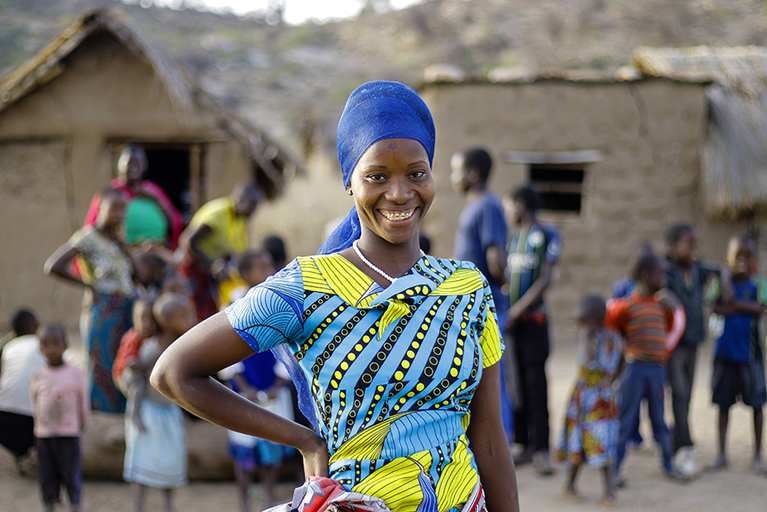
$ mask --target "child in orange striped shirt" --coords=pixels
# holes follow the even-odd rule
[[[633,272],[638,285],[631,295],[611,302],[605,324],[621,333],[625,339],[627,364],[621,379],[620,426],[615,470],[618,488],[625,486],[625,480],[620,472],[621,464],[625,456],[626,444],[638,421],[640,402],[646,397],[654,438],[661,449],[663,471],[668,477],[680,481],[688,481],[689,477],[679,472],[673,465],[670,435],[664,419],[664,407],[666,372],[666,363],[669,354],[668,341],[673,326],[677,332],[680,325],[675,325],[675,312],[681,307],[667,294],[659,299],[658,294],[665,285],[665,271],[662,261],[654,254],[645,254],[637,260]]]

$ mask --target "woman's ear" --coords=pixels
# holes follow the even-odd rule
[[[353,192],[350,186],[346,188],[346,191],[347,195],[352,196],[353,194]]]

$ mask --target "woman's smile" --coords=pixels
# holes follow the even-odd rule
[[[399,222],[406,221],[412,218],[415,211],[416,211],[415,207],[407,210],[399,212],[394,211],[378,210],[382,215],[390,221],[395,222]]]

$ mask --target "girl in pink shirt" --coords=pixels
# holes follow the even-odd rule
[[[34,430],[38,455],[41,490],[46,512],[52,511],[55,503],[59,502],[60,486],[65,485],[73,512],[79,510],[82,481],[82,470],[79,437],[87,427],[90,417],[86,379],[84,371],[63,362],[63,354],[67,347],[65,331],[60,326],[50,325],[40,331],[40,349],[47,361],[47,365],[40,368],[32,378],[31,390],[34,412]]]

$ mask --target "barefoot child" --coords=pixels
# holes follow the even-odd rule
[[[724,317],[721,332],[716,341],[714,365],[712,380],[713,402],[719,406],[719,455],[710,466],[711,470],[727,467],[726,450],[726,440],[730,408],[739,398],[746,405],[753,408],[754,435],[754,451],[752,470],[763,475],[766,469],[761,460],[761,447],[763,424],[763,406],[766,400],[763,356],[757,333],[757,322],[764,309],[764,292],[751,274],[751,270],[754,260],[754,241],[743,234],[732,238],[728,246],[727,263],[731,269],[735,300],[727,305],[721,304],[719,286],[712,286],[710,297],[714,302],[714,312]]]
[[[140,299],[134,302],[132,315],[133,327],[123,335],[113,367],[113,378],[118,387],[127,398],[126,417],[136,425],[139,430],[145,430],[140,418],[139,412],[148,382],[148,376],[154,361],[144,364],[139,360],[139,354],[142,343],[155,334],[157,327],[152,311],[153,304],[150,300]]]
[[[606,325],[618,331],[625,340],[627,365],[621,380],[620,428],[615,469],[617,486],[622,487],[626,483],[621,477],[620,468],[625,455],[626,443],[635,429],[639,416],[639,409],[642,399],[646,397],[654,438],[661,449],[663,472],[670,478],[681,481],[688,481],[689,477],[679,472],[672,464],[671,438],[664,417],[664,405],[666,374],[666,363],[669,352],[667,341],[675,323],[675,313],[682,308],[673,303],[668,295],[661,299],[656,296],[665,284],[665,269],[660,259],[653,254],[646,254],[637,259],[633,274],[637,280],[636,289],[630,296],[612,301],[608,311]]]
[[[126,419],[126,450],[123,479],[132,483],[136,512],[143,512],[147,486],[164,490],[165,506],[168,512],[173,511],[173,489],[185,485],[187,481],[187,469],[186,438],[181,409],[148,385],[146,395],[137,411],[144,429],[140,429],[131,419]],[[188,298],[175,294],[163,294],[154,302],[153,313],[159,328],[158,334],[144,341],[139,351],[139,362],[151,368],[162,352],[195,324],[194,310]]]
[[[606,308],[604,300],[595,294],[583,298],[575,310],[575,316],[579,329],[578,375],[566,413],[565,424],[558,448],[558,458],[570,468],[563,493],[566,498],[576,500],[580,497],[575,488],[576,477],[583,462],[602,470],[604,488],[603,505],[610,506],[616,502],[612,470],[615,460],[619,429],[617,398],[613,385],[623,366],[623,343],[617,332],[604,327]]]
[[[59,503],[59,492],[62,485],[66,488],[73,512],[79,510],[82,484],[82,470],[79,437],[86,429],[90,420],[89,398],[85,373],[81,370],[64,362],[63,355],[67,347],[66,335],[62,327],[48,324],[40,332],[40,349],[48,364],[40,368],[32,378],[31,393],[34,406],[35,435],[37,440],[40,480],[43,501],[47,512],[53,511],[54,504]]]

